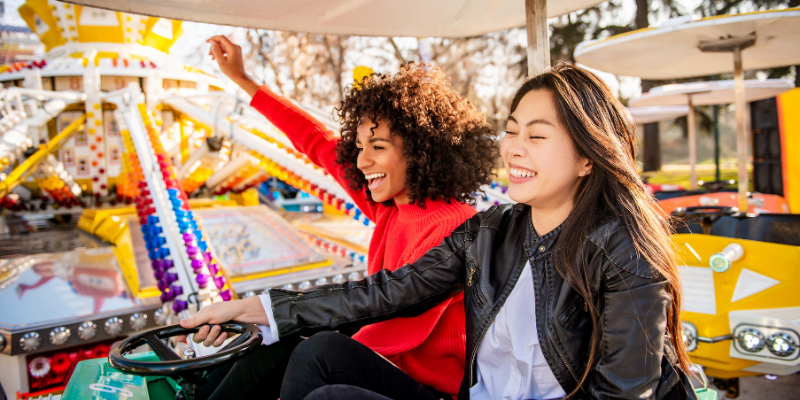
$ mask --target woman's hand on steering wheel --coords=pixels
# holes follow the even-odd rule
[[[220,35],[210,37],[207,41],[210,45],[209,55],[216,61],[221,71],[252,97],[258,90],[259,86],[245,71],[241,47],[233,43],[226,36]]]
[[[246,323],[252,323],[258,325],[269,325],[267,314],[262,305],[260,299],[256,296],[242,300],[238,300],[216,303],[203,307],[193,316],[187,319],[182,319],[179,324],[185,328],[191,328],[205,324],[216,325],[211,328],[208,325],[201,327],[199,331],[193,335],[192,340],[196,343],[203,343],[204,346],[212,346],[217,347],[221,346],[227,337],[226,333],[220,333],[219,324],[234,320]],[[178,341],[184,341],[187,337],[183,335],[178,337]]]

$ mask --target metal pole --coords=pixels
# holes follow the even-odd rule
[[[546,7],[547,0],[525,0],[526,10],[527,39],[528,75],[529,79],[543,73],[550,65],[550,55],[549,36]]]
[[[733,50],[734,60],[735,105],[736,131],[737,154],[738,168],[738,192],[739,208],[740,212],[747,212],[748,207],[747,196],[748,187],[747,160],[747,147],[745,119],[745,114],[746,110],[741,51],[741,46],[735,46]]]
[[[687,116],[689,151],[690,173],[690,188],[693,192],[698,189],[697,176],[696,170],[697,156],[696,127],[696,118],[693,103],[692,95],[688,95],[688,108],[689,108]]]
[[[715,182],[721,182],[720,159],[720,143],[719,130],[718,119],[719,109],[717,105],[712,106],[713,116],[713,123],[714,145],[715,174]]]

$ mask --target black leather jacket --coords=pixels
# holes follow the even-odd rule
[[[469,388],[475,384],[477,350],[483,337],[515,285],[527,261],[531,262],[534,284],[537,331],[542,352],[556,378],[567,393],[573,392],[587,365],[592,325],[581,296],[554,270],[551,251],[559,235],[560,227],[541,237],[537,236],[531,224],[530,207],[522,204],[506,204],[477,214],[452,232],[450,236],[415,262],[392,272],[383,270],[362,280],[316,287],[303,292],[270,290],[273,312],[280,336],[313,334],[317,331],[355,327],[393,318],[418,315],[452,295],[464,290],[466,318],[467,348],[465,373],[458,399],[469,399]],[[674,350],[665,332],[667,308],[671,305],[664,278],[634,251],[627,230],[617,221],[610,221],[597,229],[585,239],[591,241],[593,250],[587,256],[587,265],[595,273],[593,290],[602,318],[602,341],[599,347],[600,354],[586,380],[574,398],[621,399],[682,399],[695,397],[687,378],[675,365]]]

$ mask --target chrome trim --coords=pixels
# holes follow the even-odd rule
[[[728,340],[732,340],[733,337],[730,333],[729,335],[725,335],[714,337],[710,337],[712,338],[699,336],[695,339],[699,342],[712,344],[715,343]]]

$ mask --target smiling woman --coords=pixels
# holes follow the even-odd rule
[[[353,190],[365,189],[375,202],[387,201],[386,193],[407,195],[409,202],[425,207],[425,201],[440,199],[473,202],[472,194],[484,182],[489,181],[496,150],[492,139],[493,130],[473,104],[452,89],[449,79],[437,66],[409,64],[395,74],[373,75],[362,82],[359,89],[351,87],[338,111],[343,123],[341,140],[337,149],[337,161],[343,168]],[[388,173],[382,169],[386,164],[372,166],[371,161],[387,157],[382,151],[405,156],[403,175],[389,176],[369,183],[363,172]],[[406,193],[397,191],[401,182],[405,183]],[[376,199],[373,185],[381,194]],[[399,159],[392,159],[391,163],[400,163]],[[392,186],[386,188],[384,181]],[[358,163],[351,163],[358,157]]]
[[[337,112],[342,126],[340,140],[321,123],[287,100],[249,78],[243,68],[241,49],[223,36],[210,38],[211,52],[223,72],[253,97],[250,105],[258,110],[291,140],[297,150],[330,173],[349,194],[358,207],[376,226],[369,246],[368,273],[373,274],[381,270],[393,271],[418,258],[452,232],[456,227],[475,214],[472,194],[489,182],[497,151],[493,138],[494,131],[474,105],[453,90],[446,75],[435,66],[409,64],[395,73],[369,76],[347,91]],[[412,389],[411,398],[424,398],[421,394],[440,397],[457,393],[465,365],[466,341],[463,294],[457,293],[425,312],[411,317],[397,318],[362,327],[353,337],[371,352],[377,352],[407,374],[401,379],[386,379],[386,385]],[[300,341],[284,337],[278,342],[277,330],[265,331],[265,344],[252,355],[209,374],[199,389],[199,398],[277,398],[289,356]],[[232,307],[253,315],[263,314],[269,306],[268,296],[232,302]],[[203,327],[192,340],[218,345],[226,338],[217,328]],[[212,323],[225,322],[235,314],[213,314]],[[208,316],[212,311],[205,307],[196,315]]]

